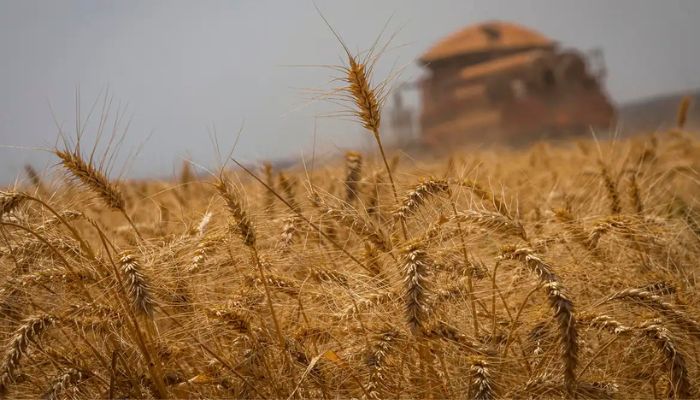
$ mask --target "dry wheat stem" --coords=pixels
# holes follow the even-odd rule
[[[346,193],[345,198],[347,203],[352,204],[358,199],[358,184],[362,178],[362,156],[359,152],[350,151],[345,154],[346,166],[346,174],[345,181]]]

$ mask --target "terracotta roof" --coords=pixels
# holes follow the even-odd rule
[[[538,50],[520,53],[467,67],[463,68],[459,73],[459,77],[460,81],[465,80],[471,80],[480,78],[484,76],[507,72],[525,66],[530,65],[539,59],[545,56],[545,52]]]
[[[420,57],[421,63],[427,63],[459,55],[497,50],[525,48],[541,48],[553,46],[555,42],[539,33],[515,24],[497,21],[493,21],[467,27],[448,36],[436,44]]]

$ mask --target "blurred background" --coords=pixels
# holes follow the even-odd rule
[[[0,184],[22,180],[25,163],[45,172],[56,162],[47,150],[59,144],[59,130],[74,138],[77,107],[82,121],[95,101],[109,97],[113,118],[119,110],[126,131],[112,177],[169,177],[178,172],[183,159],[214,167],[217,144],[225,153],[241,135],[234,154],[243,161],[290,160],[322,154],[366,146],[369,135],[358,125],[336,114],[340,107],[314,97],[337,86],[337,73],[328,66],[343,64],[343,51],[310,1],[62,1],[0,0]],[[352,51],[368,50],[379,36],[390,43],[375,65],[375,81],[396,75],[385,105],[383,133],[392,144],[419,153],[454,143],[481,145],[492,142],[511,144],[589,134],[592,126],[603,137],[653,130],[671,123],[680,96],[696,96],[700,87],[700,53],[696,42],[700,34],[700,1],[627,0],[582,2],[570,0],[492,1],[319,1],[315,3]],[[94,136],[99,114],[85,130],[86,137]]]

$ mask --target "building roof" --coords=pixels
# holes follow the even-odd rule
[[[532,64],[539,59],[544,57],[546,53],[539,50],[532,50],[500,58],[463,68],[458,74],[460,81],[468,81],[478,79],[490,75],[495,75],[501,73],[506,73]]]
[[[448,36],[437,43],[420,57],[420,61],[425,64],[461,55],[502,50],[536,48],[547,48],[553,46],[555,42],[539,33],[516,24],[497,21],[491,21],[467,27]]]

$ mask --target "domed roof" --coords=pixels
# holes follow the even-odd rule
[[[553,46],[555,42],[539,33],[516,24],[497,21],[493,21],[467,27],[448,36],[437,43],[419,58],[424,64],[465,54],[487,52],[498,50],[545,48]]]

